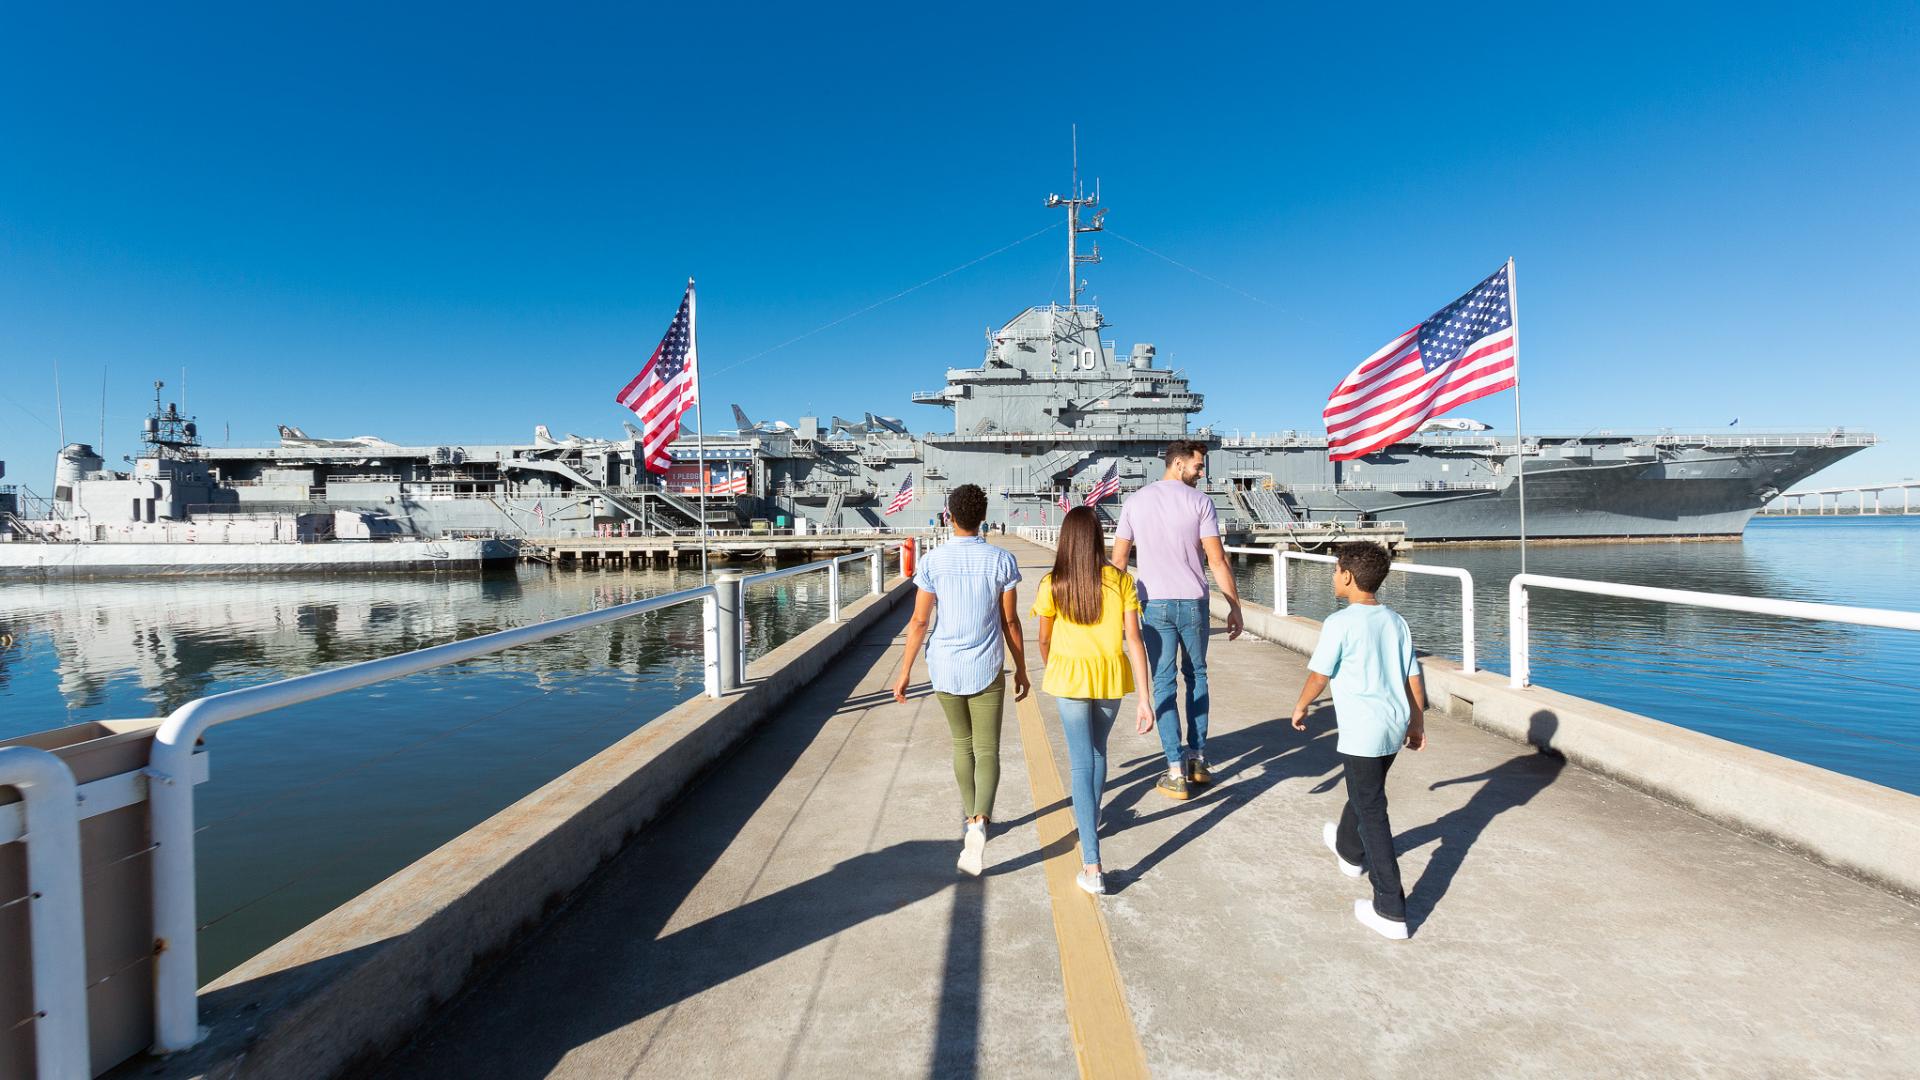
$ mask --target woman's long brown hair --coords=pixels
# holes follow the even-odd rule
[[[1063,518],[1057,546],[1056,560],[1051,575],[1051,592],[1054,604],[1061,617],[1076,624],[1091,625],[1100,622],[1103,605],[1103,570],[1108,561],[1102,531],[1093,508],[1082,506],[1071,509]]]

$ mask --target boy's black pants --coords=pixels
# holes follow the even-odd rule
[[[1396,921],[1406,921],[1405,896],[1398,868],[1384,785],[1387,774],[1397,755],[1389,754],[1382,757],[1363,757],[1341,754],[1348,797],[1337,826],[1336,847],[1341,858],[1365,868],[1374,890],[1374,910],[1379,916]]]

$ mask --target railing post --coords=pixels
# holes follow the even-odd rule
[[[1282,616],[1288,615],[1287,565],[1289,561],[1286,557],[1286,550],[1282,547],[1276,552],[1275,563],[1276,612]]]
[[[710,698],[717,698],[721,696],[719,628],[720,616],[717,595],[709,595],[702,598],[703,626],[703,682],[705,695]]]
[[[829,559],[828,572],[828,603],[829,607],[828,622],[835,623],[840,622],[841,592],[841,565],[838,558]]]
[[[1464,674],[1473,674],[1476,670],[1475,617],[1475,606],[1472,579],[1469,573],[1462,571],[1460,576],[1462,631],[1461,639],[1462,657],[1462,670]]]
[[[1526,688],[1530,683],[1528,647],[1529,635],[1529,617],[1526,575],[1516,575],[1511,581],[1509,587],[1509,600],[1508,629],[1510,645],[1510,687],[1517,689]]]
[[[1272,550],[1274,581],[1274,597],[1273,608],[1278,615],[1287,614],[1284,564],[1285,560],[1284,554],[1286,549],[1284,543],[1276,543]]]
[[[713,578],[717,604],[717,662],[718,686],[722,693],[738,689],[742,681],[741,601],[742,597],[741,573],[734,571],[724,571]]]
[[[884,572],[882,555],[884,546],[875,546],[869,549],[869,558],[871,595],[880,596],[884,590],[883,578]]]
[[[43,1078],[85,1078],[91,1076],[86,995],[79,822],[75,779],[67,764],[51,752],[14,745],[0,749],[0,784],[19,788],[24,804],[27,886],[31,902],[28,914],[37,1075]]]

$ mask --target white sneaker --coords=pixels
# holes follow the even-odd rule
[[[958,869],[970,875],[977,876],[982,873],[986,840],[986,831],[983,823],[968,823],[964,830],[963,847],[957,863]]]
[[[1410,936],[1407,922],[1387,919],[1377,914],[1374,910],[1371,899],[1361,899],[1354,902],[1354,913],[1357,921],[1385,937],[1395,940],[1406,940]]]
[[[1097,896],[1107,894],[1103,876],[1100,872],[1083,869],[1076,877],[1076,884],[1085,892]]]
[[[1325,822],[1323,828],[1323,840],[1328,849],[1333,852],[1342,873],[1350,877],[1359,877],[1365,872],[1363,866],[1358,865],[1347,862],[1339,853],[1336,842],[1337,826],[1332,822]]]

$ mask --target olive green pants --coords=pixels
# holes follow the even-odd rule
[[[948,720],[952,738],[954,771],[966,817],[991,816],[1000,773],[999,746],[1005,686],[1005,675],[984,691],[969,695],[957,695],[940,692],[934,693]]]

